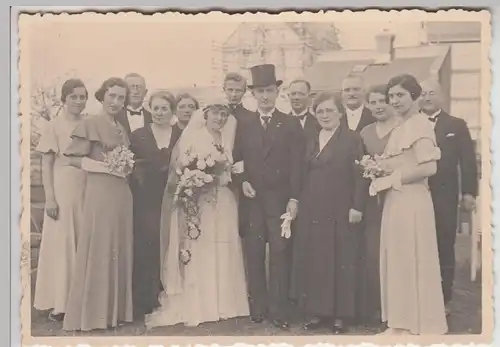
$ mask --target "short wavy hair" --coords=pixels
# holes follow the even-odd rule
[[[400,86],[401,87],[409,92],[411,97],[414,101],[418,99],[421,95],[422,91],[422,87],[418,81],[413,75],[407,74],[403,74],[392,77],[387,84],[387,93],[386,91],[387,98],[390,89],[396,86]]]
[[[85,90],[86,99],[88,99],[88,91],[85,85],[82,80],[74,78],[65,81],[62,86],[61,91],[61,98],[60,98],[62,103],[65,103],[68,95],[72,93],[76,88],[84,88]]]
[[[171,93],[167,91],[156,91],[150,95],[148,103],[150,109],[152,105],[152,101],[157,98],[162,99],[168,102],[173,113],[176,109],[176,100],[175,96]]]
[[[328,91],[322,91],[315,97],[312,104],[312,109],[315,113],[318,107],[318,106],[324,102],[329,100],[333,100],[335,105],[340,113],[343,115],[345,114],[345,110],[339,93]]]
[[[103,103],[106,92],[111,88],[115,86],[119,86],[120,87],[125,88],[126,92],[124,104],[124,106],[128,106],[129,92],[130,94],[129,89],[127,84],[124,79],[117,77],[113,77],[106,79],[102,84],[100,88],[95,92],[95,98],[101,103]]]
[[[388,103],[388,86],[385,84],[377,84],[379,85],[374,85],[369,87],[366,92],[365,97],[366,101],[368,102],[371,94],[381,94],[385,96],[386,103]]]

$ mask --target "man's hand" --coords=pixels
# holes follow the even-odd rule
[[[297,218],[298,208],[298,201],[293,199],[290,199],[287,205],[286,212],[290,214],[292,220],[295,220],[296,216]]]
[[[462,198],[461,205],[462,209],[466,211],[467,212],[472,212],[476,207],[476,200],[472,195],[468,194],[464,194]]]
[[[245,181],[242,183],[242,187],[243,193],[246,197],[251,199],[255,197],[256,196],[256,192],[255,191],[249,182]]]
[[[356,224],[360,222],[361,222],[363,213],[354,209],[350,209],[349,214],[349,222],[352,224]]]

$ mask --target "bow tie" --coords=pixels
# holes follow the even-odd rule
[[[128,109],[128,113],[129,112],[131,116],[138,115],[142,115],[142,110],[136,111],[135,111]]]
[[[300,120],[301,121],[302,121],[306,118],[307,114],[301,114],[303,115],[299,115],[298,117]]]
[[[229,108],[233,111],[241,106],[239,105],[241,104],[235,104],[237,105],[233,104],[229,104]]]
[[[439,115],[434,115],[436,116],[428,117],[428,118],[430,121],[435,123],[437,120]]]

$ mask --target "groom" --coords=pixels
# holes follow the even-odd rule
[[[295,219],[298,210],[301,175],[301,166],[304,148],[304,141],[301,126],[297,118],[290,117],[276,109],[275,105],[282,81],[276,79],[274,65],[264,64],[251,68],[253,85],[248,86],[257,102],[257,111],[242,119],[238,123],[235,145],[235,157],[244,161],[244,172],[238,178],[244,195],[240,201],[246,207],[239,210],[245,213],[244,223],[241,227],[240,233],[242,237],[247,267],[249,299],[251,318],[254,323],[261,323],[267,315],[275,326],[285,330],[289,327],[287,314],[288,308],[289,278],[289,239],[282,236],[280,216],[287,212]],[[266,243],[269,243],[269,294],[266,282]]]

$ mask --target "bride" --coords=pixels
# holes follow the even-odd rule
[[[204,322],[212,322],[230,318],[249,315],[249,310],[241,242],[238,232],[238,218],[236,197],[228,186],[231,182],[231,171],[238,172],[239,165],[233,165],[232,153],[236,124],[236,119],[230,114],[225,102],[214,102],[193,115],[173,152],[169,175],[162,205],[161,230],[161,278],[164,290],[160,295],[160,307],[146,318],[146,327],[167,326],[183,323],[188,326],[196,326]],[[212,175],[215,179],[208,185],[209,189],[203,190],[194,203],[198,213],[188,215],[179,198],[180,194],[179,181],[184,182],[185,168],[193,156],[204,157],[211,153],[216,153],[219,161],[226,163],[223,169]],[[196,167],[202,171],[209,166],[209,159]]]

